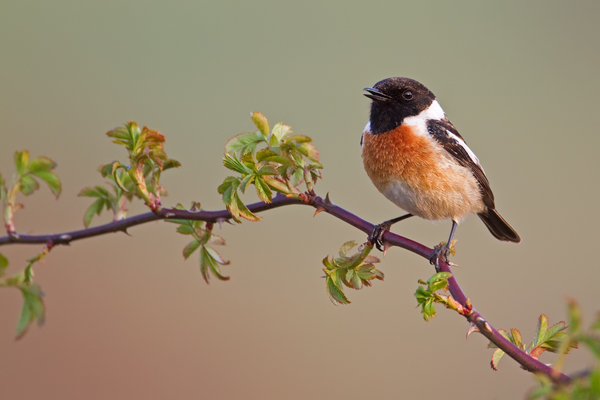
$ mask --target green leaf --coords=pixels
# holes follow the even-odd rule
[[[243,153],[241,158],[240,161],[247,167],[251,170],[254,170],[256,165],[254,158],[252,153]]]
[[[356,274],[362,279],[367,280],[371,280],[376,278],[377,276],[378,275],[370,270],[374,268],[372,264],[366,264],[366,265],[356,268]],[[370,268],[368,269],[364,268],[365,266]]]
[[[319,154],[317,150],[313,144],[311,143],[303,143],[298,146],[298,151],[312,161],[317,162],[319,161]]]
[[[445,279],[449,279],[452,275],[451,273],[447,272],[440,272],[435,274],[428,279],[428,283],[432,283],[437,281]]]
[[[286,156],[282,155],[278,156],[271,156],[267,157],[262,160],[264,162],[275,162],[291,168],[295,168],[296,166],[295,162],[290,158]]]
[[[277,169],[270,165],[266,165],[262,167],[255,173],[258,175],[278,175],[278,173]]]
[[[20,175],[19,182],[19,187],[21,192],[25,195],[29,195],[39,188],[39,185],[35,179],[28,174],[23,174],[25,175]]]
[[[204,246],[205,251],[211,256],[213,260],[222,265],[227,265],[231,262],[223,259],[216,250],[209,246]]]
[[[107,132],[107,136],[112,137],[118,139],[127,140],[131,140],[131,135],[128,129],[124,126],[121,126]],[[139,131],[139,126],[138,129]]]
[[[236,191],[234,195],[235,196],[235,200],[237,203],[238,215],[250,221],[259,221],[261,218],[252,213],[241,200],[238,195]]]
[[[256,188],[257,194],[261,201],[265,202],[266,203],[271,203],[272,201],[272,193],[269,187],[260,177],[256,177],[255,181],[254,182]]]
[[[428,290],[421,286],[419,286],[414,294],[419,304],[421,304],[428,300],[428,299],[432,298],[432,293],[428,291]]]
[[[339,251],[339,253],[341,257],[345,257],[347,256],[347,252],[357,245],[355,241],[353,240],[352,240],[344,243],[341,247]]]
[[[542,313],[539,317],[538,322],[538,326],[536,334],[532,348],[538,345],[545,339],[547,331],[548,331],[548,319],[546,315]]]
[[[201,258],[200,262],[201,266],[201,271],[204,270],[203,275],[204,278],[207,283],[209,282],[208,271],[207,273],[206,267],[208,267],[214,276],[221,280],[228,280],[231,278],[221,275],[219,266],[216,260],[214,259],[206,246],[203,246],[201,250]]]
[[[244,174],[248,174],[253,171],[250,169],[239,160],[235,154],[232,156],[228,153],[226,153],[223,159],[223,163],[225,167],[234,171]]]
[[[239,187],[240,187],[243,193],[245,193],[248,187],[254,180],[256,176],[254,174],[250,174],[248,175],[240,181]]]
[[[350,302],[339,287],[335,283],[331,276],[327,276],[326,280],[326,284],[327,292],[331,301],[335,304],[350,304]]]
[[[254,123],[261,133],[266,137],[269,135],[270,128],[269,127],[269,123],[267,119],[262,113],[259,112],[255,112],[251,114],[251,118]]]
[[[282,139],[289,129],[290,128],[285,126],[281,123],[278,123],[272,128],[271,133],[271,137],[275,137],[278,144],[276,145],[278,146]]]
[[[362,289],[363,285],[363,282],[361,278],[358,274],[354,273],[351,277],[350,283],[354,289],[358,290]]]
[[[181,225],[178,227],[177,227],[176,231],[181,234],[188,235],[195,233],[195,229],[193,226],[189,225],[185,224],[187,225]],[[169,222],[172,222],[170,221],[166,220]]]
[[[236,190],[239,185],[239,181],[233,181],[229,187],[227,187],[223,193],[223,200],[228,210],[232,214],[232,218],[237,222],[240,223],[239,216],[239,211],[237,207],[237,201],[235,201]]]
[[[39,170],[35,171],[31,171],[31,173],[41,179],[45,182],[56,197],[60,196],[61,190],[61,183],[59,179],[55,173],[47,170]]]
[[[105,204],[105,200],[101,198],[95,201],[89,206],[84,215],[84,225],[87,229],[88,228],[93,218],[94,214],[99,215],[100,215],[102,209]]]
[[[107,198],[109,197],[109,193],[107,189],[101,186],[98,186],[94,187],[87,187],[83,189],[79,192],[78,196],[85,197],[90,197]]]
[[[427,321],[431,318],[435,317],[436,315],[435,305],[433,299],[429,299],[423,304],[421,313],[422,312],[424,320]]]
[[[56,163],[48,157],[41,156],[34,159],[30,162],[28,166],[28,170],[31,172],[44,171],[50,170],[56,167]]]
[[[210,282],[209,266],[208,265],[207,257],[204,253],[204,249],[202,248],[200,252],[200,268],[201,274],[206,283],[209,284]]]
[[[162,170],[164,171],[168,169],[181,167],[181,163],[179,161],[171,159],[167,159],[163,164]]]
[[[0,275],[1,277],[4,273],[4,272],[8,266],[9,262],[8,261],[4,255],[0,253]]]
[[[118,187],[125,192],[129,192],[124,182],[126,177],[132,182],[136,182],[136,188],[138,183],[135,174],[135,170],[125,166],[116,161],[111,166],[112,170],[111,174],[112,178],[115,182]],[[124,172],[119,173],[121,169]]]
[[[517,347],[522,348],[522,338],[521,334],[519,330],[514,328],[511,328],[511,331],[512,341]]]
[[[497,370],[498,368],[498,364],[500,360],[505,353],[504,351],[500,349],[496,349],[493,354],[492,356],[491,365],[492,369]]]
[[[286,184],[275,178],[268,175],[265,175],[261,177],[264,182],[272,189],[278,192],[285,194],[289,194],[290,192]]]
[[[351,256],[352,257],[341,258],[335,261],[338,261],[338,267],[342,269],[350,268],[354,268],[361,264],[363,260],[362,261],[361,255],[362,254],[358,253]]]
[[[431,292],[435,292],[442,289],[446,288],[448,285],[448,283],[446,279],[441,279],[429,284],[429,289]]]
[[[15,152],[14,157],[15,169],[16,167],[17,174],[21,175],[25,173],[26,173],[28,167],[29,159],[29,151],[25,150],[20,152],[19,151]]]
[[[297,144],[303,143],[312,142],[312,139],[310,137],[303,135],[294,135],[287,137],[285,141],[287,143],[289,143],[295,140]]]
[[[237,192],[240,183],[239,179],[238,181],[233,181],[230,189],[225,191],[224,195],[225,197],[228,193],[230,197],[228,204],[228,208],[233,217],[236,222],[241,222],[239,218],[240,214],[238,204],[238,200],[239,196]]]
[[[258,162],[264,161],[263,160],[268,157],[281,155],[275,151],[271,149],[265,148],[266,149],[259,150],[256,154],[256,158]]]
[[[114,162],[113,163],[102,165],[98,168],[98,173],[99,171],[102,176],[102,177],[106,177],[110,175],[112,175]]]
[[[299,168],[294,171],[294,172],[291,177],[290,182],[293,187],[297,187],[302,181],[304,176],[303,175],[303,168]],[[302,167],[301,164],[300,167]]]
[[[225,146],[225,153],[234,153],[252,144],[257,143],[264,140],[263,134],[259,132],[251,132],[249,133],[242,133],[235,136],[228,141]]]
[[[200,243],[196,240],[194,240],[189,243],[185,247],[183,250],[183,255],[185,259],[189,258],[190,255],[196,250],[197,250],[200,245]]]
[[[224,194],[224,193],[227,189],[231,187],[233,181],[238,181],[239,184],[239,179],[234,177],[226,177],[224,181],[218,188],[218,193],[220,194]]]
[[[18,322],[16,335],[17,339],[22,337],[31,323],[36,320],[41,327],[44,321],[44,305],[42,297],[44,295],[38,285],[34,284],[20,285],[19,288],[23,296],[23,301],[24,301],[20,317]]]
[[[272,128],[271,133],[268,138],[270,148],[271,147],[279,147],[281,144],[281,140],[280,140],[283,135],[282,130],[282,123],[278,123]]]

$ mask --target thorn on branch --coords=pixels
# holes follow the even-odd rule
[[[321,212],[325,212],[327,211],[326,208],[319,204],[316,206],[316,210],[312,217],[314,217]]]
[[[217,218],[216,221],[219,225],[220,230],[222,228],[222,223],[227,223],[231,224],[231,223],[228,218]]]
[[[384,242],[383,256],[384,258],[388,250],[391,246],[391,244],[389,242],[385,241]]]
[[[475,324],[471,322],[470,324],[469,322],[469,327],[466,334],[466,339],[468,339],[469,335],[474,332],[480,332],[479,328]]]

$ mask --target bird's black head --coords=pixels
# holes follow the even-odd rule
[[[375,134],[384,133],[394,129],[403,123],[405,118],[417,115],[430,106],[436,100],[435,95],[419,82],[408,78],[393,77],[381,81],[375,84],[373,88],[365,88],[366,93],[364,95],[372,99],[370,118],[371,128],[371,133]]]

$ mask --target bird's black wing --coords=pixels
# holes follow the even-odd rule
[[[432,120],[427,120],[427,126],[429,134],[452,156],[463,166],[469,168],[476,179],[479,185],[482,195],[482,199],[486,207],[491,208],[495,208],[494,201],[494,196],[487,178],[475,154],[469,149],[464,140],[450,121],[446,119],[442,120]]]

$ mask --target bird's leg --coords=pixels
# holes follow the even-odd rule
[[[371,233],[368,237],[368,241],[372,244],[374,244],[379,251],[384,251],[383,246],[383,234],[387,231],[389,231],[392,225],[403,220],[413,216],[411,213],[392,219],[386,221],[378,225],[376,225]]]
[[[438,269],[438,261],[441,259],[446,262],[448,262],[448,257],[451,245],[455,231],[457,226],[457,222],[453,220],[452,223],[453,223],[448,241],[445,245],[441,245],[435,246],[434,250],[430,258],[430,263],[436,267],[436,272]]]

